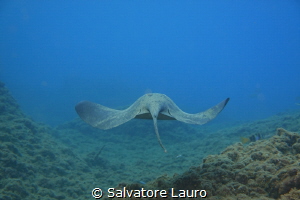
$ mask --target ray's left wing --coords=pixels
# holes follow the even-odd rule
[[[106,130],[120,125],[127,122],[135,117],[140,111],[136,105],[138,103],[137,101],[128,108],[124,110],[118,110],[109,108],[92,102],[87,101],[83,101],[78,103],[75,107],[75,109],[78,114],[82,120],[94,127],[95,127]]]

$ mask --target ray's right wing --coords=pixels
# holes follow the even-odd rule
[[[170,113],[176,120],[181,121],[186,123],[195,124],[200,124],[198,125],[204,124],[208,122],[213,119],[221,112],[228,102],[230,98],[228,98],[226,99],[220,103],[203,112],[192,114],[186,113],[179,109],[169,110]]]

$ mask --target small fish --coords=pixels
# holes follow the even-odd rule
[[[266,138],[266,135],[264,135],[260,133],[255,133],[257,134],[254,134],[247,138],[245,137],[240,137],[241,142],[244,144],[250,142],[257,142],[255,141],[260,140]]]
[[[180,154],[175,157],[178,158],[182,156],[182,154]]]

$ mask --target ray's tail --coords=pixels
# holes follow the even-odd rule
[[[158,131],[157,122],[157,118],[155,117],[153,117],[154,127],[157,138],[160,145],[164,150],[165,154],[167,151],[165,147],[164,147],[160,138],[160,136]]]

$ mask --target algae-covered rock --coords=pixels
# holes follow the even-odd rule
[[[287,131],[279,127],[276,131],[276,135],[267,140],[259,141],[243,147],[242,143],[237,143],[228,147],[218,155],[210,155],[203,159],[203,165],[192,167],[185,173],[173,177],[163,176],[154,181],[149,183],[144,187],[164,189],[174,188],[176,190],[193,190],[198,189],[207,190],[207,199],[299,199],[300,179],[300,156],[297,149],[299,144],[300,134]],[[172,199],[170,196],[166,199]]]
[[[45,125],[37,123],[23,114],[15,100],[9,93],[8,89],[0,82],[0,200],[27,199],[71,199],[83,199],[82,196],[88,196],[82,191],[88,191],[86,184],[80,184],[79,179],[87,175],[83,172],[88,166],[74,155],[65,153],[66,148],[52,137],[50,133],[52,132],[51,128]],[[76,171],[77,176],[74,175]]]
[[[152,128],[147,132],[146,126],[138,123],[128,124],[130,132],[134,132],[133,136],[146,141],[143,145],[137,144],[133,145],[132,135],[128,136],[126,147],[131,148],[131,153],[117,154],[124,149],[118,146],[125,137],[119,137],[123,132],[123,128],[116,129],[116,133],[111,133],[101,137],[101,141],[96,141],[97,148],[76,148],[85,141],[89,147],[88,138],[85,134],[90,134],[92,141],[98,135],[104,133],[90,127],[78,120],[59,126],[55,129],[34,121],[22,113],[18,105],[2,82],[0,85],[0,200],[23,199],[91,199],[91,190],[99,184],[113,186],[116,182],[113,176],[117,173],[123,180],[115,189],[125,188],[138,191],[142,188],[154,190],[166,190],[170,195],[173,190],[175,196],[179,195],[181,191],[206,190],[207,199],[300,199],[300,136],[297,132],[300,128],[300,113],[288,116],[279,115],[272,118],[220,130],[210,134],[206,134],[192,141],[187,135],[193,131],[186,126],[179,128],[181,132],[176,132],[177,128],[168,123],[162,128],[169,137],[176,135],[180,139],[170,142],[169,146],[176,150],[176,155],[170,153],[163,156],[157,156],[150,162],[146,156],[139,156],[145,147],[149,148],[156,145],[151,144],[152,134]],[[275,136],[245,145],[239,142],[229,145],[237,141],[239,137],[259,133],[266,134],[271,134]],[[182,168],[183,164],[191,167],[183,172],[170,175],[156,172],[162,167],[166,171],[176,168]],[[208,151],[213,148],[213,155],[204,156],[203,151]],[[130,163],[117,162],[121,156],[126,158]],[[282,128],[274,130],[284,124],[289,131]],[[175,199],[169,196],[156,199]],[[180,152],[178,148],[186,148],[184,153]],[[193,167],[190,163],[191,159],[196,160]],[[144,132],[137,131],[139,125]],[[140,159],[132,159],[138,155]],[[174,141],[179,145],[174,147]],[[103,157],[103,153],[110,156]],[[130,199],[142,199],[140,198],[126,198]],[[153,173],[158,178],[154,179]],[[195,131],[190,135],[196,135]],[[184,142],[186,146],[180,146]],[[72,140],[71,136],[76,139]]]
[[[17,116],[24,116],[24,115],[19,108],[19,106],[15,100],[10,94],[8,89],[6,88],[4,83],[2,82],[0,82],[0,113],[1,117],[8,120],[13,118]]]

